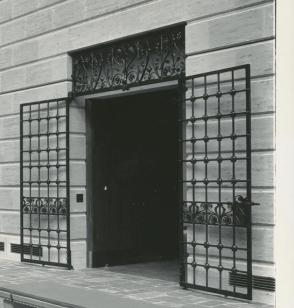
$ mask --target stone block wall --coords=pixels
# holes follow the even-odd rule
[[[0,253],[0,258],[7,258],[19,260],[19,255],[10,252],[10,243],[19,243],[19,107],[21,103],[64,97],[71,91],[71,60],[69,52],[186,21],[186,75],[196,74],[243,64],[251,64],[252,83],[252,158],[253,200],[260,203],[259,207],[253,207],[253,258],[254,275],[274,276],[273,238],[274,226],[274,157],[275,153],[274,130],[275,111],[274,92],[275,75],[274,58],[275,50],[274,1],[266,0],[108,0],[0,0],[0,241],[5,242],[5,251]],[[75,198],[76,193],[86,194],[86,137],[85,114],[83,106],[73,104],[70,111],[70,146],[71,190],[72,255],[74,267],[86,267],[86,200],[82,203],[77,204]],[[254,297],[268,298],[273,295],[255,291]]]

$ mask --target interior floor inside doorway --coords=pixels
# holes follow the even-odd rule
[[[179,278],[179,272],[178,259],[172,260],[165,260],[163,261],[149,262],[132,264],[113,266],[106,267],[108,271],[126,274],[137,275],[143,277],[155,279],[159,279],[168,281],[173,282],[178,282]]]

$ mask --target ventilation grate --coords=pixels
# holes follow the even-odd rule
[[[4,242],[0,242],[0,251],[4,251]]]
[[[271,277],[258,276],[254,275],[252,277],[252,287],[255,289],[263,290],[268,291],[275,291],[275,279]],[[247,287],[247,283],[248,279],[247,275],[242,273],[230,273],[229,280],[230,285],[232,285],[242,287]]]
[[[32,245],[24,244],[23,247],[23,253],[27,255],[38,256],[42,257],[43,253],[42,252],[42,247],[40,247],[36,245]],[[21,253],[21,245],[19,244],[15,244],[11,243],[11,252],[14,253]]]
[[[271,291],[275,291],[275,279],[271,277],[253,276],[253,288],[263,290]]]

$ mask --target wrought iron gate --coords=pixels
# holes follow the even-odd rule
[[[71,268],[70,239],[70,219],[69,184],[69,102],[67,98],[58,99],[24,104],[20,105],[20,194],[21,228],[21,261],[67,267]]]
[[[188,77],[181,83],[186,89],[182,91],[181,126],[180,151],[182,156],[180,167],[183,177],[180,200],[181,208],[181,270],[180,283],[183,287],[194,288],[237,297],[251,299],[252,295],[251,218],[251,176],[250,77],[250,65],[245,65]]]

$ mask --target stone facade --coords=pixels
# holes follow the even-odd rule
[[[270,0],[186,0],[121,0],[0,0],[0,239],[5,245],[5,250],[0,252],[0,258],[19,260],[19,254],[10,253],[10,244],[20,242],[19,206],[19,104],[36,101],[64,97],[72,90],[71,76],[72,72],[70,52],[183,22],[186,22],[186,75],[198,74],[214,70],[245,64],[251,64],[252,85],[252,199],[261,205],[253,208],[252,218],[253,274],[274,277],[273,235],[274,231],[274,155],[275,151],[274,132],[275,108],[274,95],[275,69],[274,65],[275,43],[274,14],[274,2]],[[76,203],[76,193],[83,193],[86,197],[86,129],[84,105],[77,100],[71,105],[70,118],[71,222],[71,243],[73,267],[87,267],[87,226],[86,199],[81,203]],[[254,290],[253,299],[272,301],[273,293]]]

